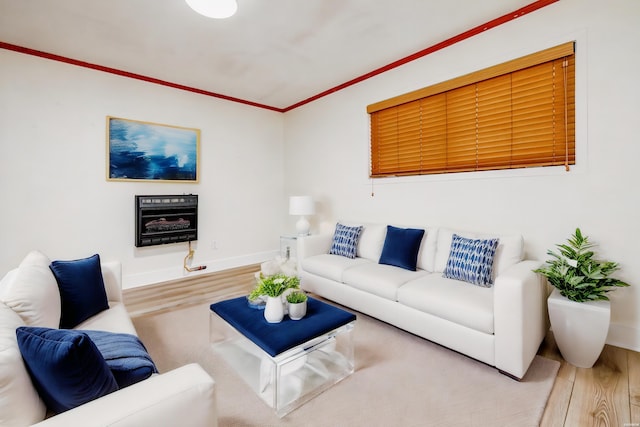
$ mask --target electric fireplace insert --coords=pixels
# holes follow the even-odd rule
[[[136,216],[135,247],[141,247],[197,240],[198,230],[198,195],[135,195]]]

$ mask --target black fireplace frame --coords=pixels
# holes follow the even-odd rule
[[[198,239],[198,195],[191,194],[187,195],[135,195],[135,247],[143,247],[193,241]]]

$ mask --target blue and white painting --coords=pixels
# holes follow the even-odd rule
[[[108,178],[114,180],[145,180],[198,182],[198,163],[199,130],[158,124],[135,121],[112,117],[108,117]]]

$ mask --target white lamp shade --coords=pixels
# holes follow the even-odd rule
[[[296,224],[296,229],[299,235],[308,235],[310,226],[309,221],[304,217],[307,215],[311,215],[315,213],[315,206],[312,197],[308,196],[291,196],[289,203],[289,213],[292,215],[300,215],[300,217]]]
[[[311,215],[315,213],[315,208],[314,203],[312,197],[308,196],[291,196],[289,203],[289,211],[290,215]]]
[[[200,14],[207,17],[219,19],[227,18],[235,14],[238,8],[236,0],[185,0],[188,5],[195,11]]]

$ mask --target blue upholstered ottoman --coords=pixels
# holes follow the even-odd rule
[[[211,304],[210,338],[213,348],[254,391],[281,417],[303,404],[354,372],[354,355],[352,331],[355,325],[356,315],[313,298],[308,299],[307,314],[302,320],[292,321],[287,317],[280,323],[269,323],[264,319],[263,311],[250,308],[245,296]]]

